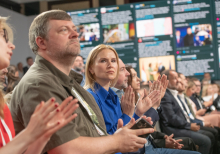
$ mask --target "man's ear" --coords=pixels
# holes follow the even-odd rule
[[[38,44],[39,49],[46,50],[46,44],[45,39],[41,38],[43,37],[38,36],[35,41],[36,41],[37,46]]]

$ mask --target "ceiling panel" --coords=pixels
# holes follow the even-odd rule
[[[29,3],[33,2],[46,1],[62,1],[60,0],[10,0],[13,1],[17,3]]]

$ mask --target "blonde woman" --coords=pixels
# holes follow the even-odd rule
[[[45,103],[43,101],[39,103],[30,119],[28,126],[19,134],[14,138],[15,134],[12,118],[9,109],[4,100],[2,91],[0,89],[0,154],[19,154],[23,153],[36,154],[41,153],[41,151],[47,142],[50,138],[52,134],[65,125],[77,116],[76,114],[72,115],[72,114],[76,109],[79,105],[76,105],[77,100],[74,100],[70,97],[63,101],[63,102],[59,107],[59,104],[55,102],[55,98],[52,98]],[[12,54],[12,50],[16,49],[12,42],[13,34],[11,28],[6,22],[7,18],[0,17],[0,70],[9,67],[10,61]],[[64,109],[67,105],[69,108],[68,110]]]
[[[132,87],[128,87],[125,92],[124,97],[122,95],[121,104],[120,103],[117,94],[109,87],[113,87],[116,83],[118,79],[119,69],[119,60],[118,55],[114,48],[110,46],[101,44],[95,47],[90,53],[87,60],[85,71],[86,80],[84,88],[92,94],[101,110],[104,118],[108,134],[113,134],[117,129],[118,119],[122,119],[125,125],[131,120],[133,116],[136,120],[145,113],[136,107],[135,111],[135,99]],[[139,106],[143,105],[142,107],[143,110],[148,110],[152,105],[147,106],[143,106],[144,101],[142,102],[138,102]],[[145,98],[150,102],[147,103],[151,104],[151,103],[148,97]],[[158,92],[155,90],[154,94]],[[128,92],[131,95],[127,95]]]

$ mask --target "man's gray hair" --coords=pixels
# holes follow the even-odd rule
[[[59,10],[51,10],[42,13],[35,18],[32,23],[29,30],[29,43],[30,47],[35,54],[37,54],[38,48],[39,48],[37,44],[36,43],[36,38],[40,36],[41,37],[45,39],[47,39],[48,25],[48,24],[50,20],[65,20],[70,21],[72,20],[70,16],[65,11]]]

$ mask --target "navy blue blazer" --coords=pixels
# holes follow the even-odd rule
[[[163,132],[169,135],[170,134],[174,133],[175,130],[178,133],[176,129],[180,130],[184,129],[185,130],[190,130],[191,126],[191,123],[187,122],[187,121],[183,112],[178,103],[174,97],[168,89],[167,89],[165,94],[161,101],[161,105],[162,111],[159,116],[160,116],[160,126]],[[176,136],[178,136],[177,134]]]

